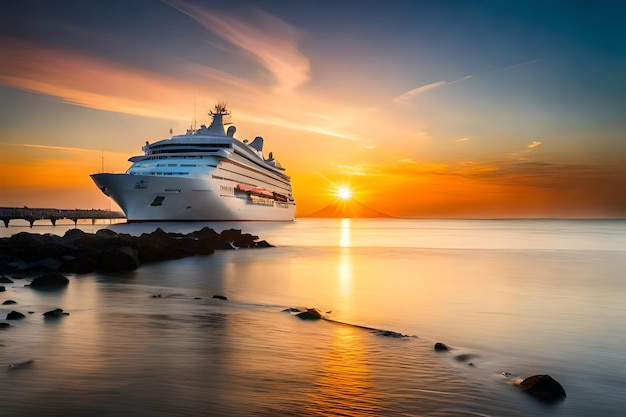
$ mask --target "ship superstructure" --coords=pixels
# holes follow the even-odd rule
[[[132,166],[124,173],[98,173],[90,176],[104,194],[112,198],[125,213],[129,222],[144,221],[289,221],[294,219],[295,206],[290,179],[271,152],[266,159],[263,153],[263,138],[257,137],[251,141],[240,141],[234,137],[236,129],[232,125],[225,131],[226,119],[231,117],[224,104],[218,104],[210,114],[213,122],[208,127],[203,125],[198,129],[189,129],[186,133],[152,143],[147,142],[142,148],[145,154],[131,157]]]

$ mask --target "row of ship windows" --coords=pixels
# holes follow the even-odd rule
[[[155,176],[182,176],[189,175],[189,173],[187,172],[150,172],[150,174],[148,175]]]
[[[243,174],[243,173],[227,169],[222,167],[223,170],[231,173],[240,175],[255,181],[258,181],[259,179],[255,177],[248,175]],[[272,185],[279,187],[284,187],[284,184],[280,184],[283,182],[275,179],[272,180],[274,180],[274,184]],[[219,176],[213,175],[213,178],[225,179],[229,179],[227,178],[221,177]],[[224,161],[224,165],[226,165],[226,163],[229,163],[236,166],[240,166],[238,164],[234,164],[230,162]]]

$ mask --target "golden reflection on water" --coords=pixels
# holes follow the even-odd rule
[[[376,391],[372,377],[372,372],[368,367],[366,346],[363,341],[364,332],[353,327],[341,325],[336,325],[334,330],[333,337],[325,355],[322,359],[314,382],[315,388],[309,395],[308,415],[335,415],[350,416],[371,415],[381,408],[380,399],[375,395]]]
[[[343,248],[344,247],[351,247],[351,218],[342,218],[340,225],[340,239],[339,246]]]
[[[352,302],[352,260],[350,252],[351,242],[351,223],[349,218],[341,218],[340,235],[340,254],[338,260],[338,287],[342,308],[348,311],[351,310]]]

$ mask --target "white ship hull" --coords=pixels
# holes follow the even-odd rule
[[[257,137],[251,142],[234,139],[235,127],[230,127],[227,135],[224,130],[223,118],[230,115],[224,105],[218,105],[212,113],[213,121],[209,127],[203,126],[197,130],[189,130],[187,134],[174,136],[143,146],[144,155],[134,156],[129,159],[133,164],[125,173],[107,173],[91,174],[92,179],[103,193],[113,199],[125,213],[129,222],[148,221],[290,221],[294,219],[295,208],[290,179],[270,152],[268,159],[263,156],[263,138]]]
[[[98,187],[106,192],[120,207],[126,215],[129,222],[150,221],[291,221],[294,217],[296,205],[292,202],[275,202],[271,205],[254,204],[246,193],[236,196],[236,183],[211,179],[169,178],[124,174],[93,174],[91,176]]]

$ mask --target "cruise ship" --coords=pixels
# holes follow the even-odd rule
[[[102,192],[114,200],[125,213],[128,222],[157,221],[292,221],[295,213],[295,206],[290,179],[283,168],[273,156],[271,151],[266,159],[263,152],[263,138],[257,136],[253,141],[235,139],[236,128],[229,123],[230,115],[224,103],[220,103],[210,113],[213,122],[207,128],[204,124],[198,129],[189,129],[186,133],[152,143],[146,142],[142,149],[145,154],[129,158],[132,165],[125,173],[99,173],[89,175]],[[225,125],[230,125],[226,132]]]

